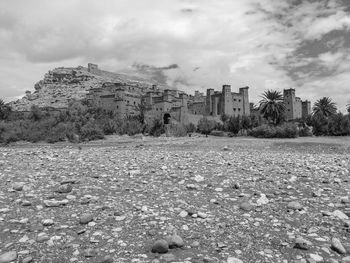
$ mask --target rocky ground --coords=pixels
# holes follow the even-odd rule
[[[38,144],[16,145],[0,149],[0,262],[91,262],[95,263],[122,262],[223,262],[228,263],[247,262],[350,262],[350,139],[331,140],[324,143],[322,139],[272,140],[262,140],[238,138],[205,138],[201,137],[176,139],[124,138],[79,145],[42,145]]]

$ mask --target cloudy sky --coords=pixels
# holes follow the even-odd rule
[[[304,99],[315,100],[325,96],[331,97],[342,111],[350,97],[350,0],[102,0],[98,1],[94,0],[0,0],[0,97],[8,100],[24,95],[25,90],[33,90],[34,83],[41,79],[46,72],[54,67],[86,65],[89,61],[98,63],[101,68],[112,71],[154,71],[169,85],[188,92],[210,88],[219,90],[222,84],[231,84],[233,90],[243,86],[250,86],[250,100],[257,102],[261,93],[267,89],[295,88],[297,95]]]

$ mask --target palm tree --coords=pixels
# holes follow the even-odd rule
[[[283,96],[281,92],[273,90],[267,90],[261,95],[262,99],[259,103],[259,109],[261,113],[265,119],[270,120],[275,124],[277,124],[278,120],[282,117],[285,111],[285,105],[283,100]]]
[[[323,97],[323,98],[316,101],[313,107],[313,114],[316,115],[321,115],[325,117],[328,117],[334,114],[336,114],[337,110],[336,104],[328,97]]]

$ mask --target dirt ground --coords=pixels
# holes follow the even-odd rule
[[[79,144],[36,144],[18,143],[0,149],[0,262],[89,262],[93,263],[124,262],[333,262],[350,262],[350,137],[331,138],[327,137],[287,139],[270,139],[206,137],[197,136],[182,138],[164,138],[112,136],[104,140]],[[175,235],[184,241],[164,253],[152,253],[152,247],[158,239],[169,239]]]

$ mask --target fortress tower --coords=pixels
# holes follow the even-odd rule
[[[243,87],[239,89],[239,93],[242,95],[243,99],[243,115],[248,116],[250,116],[250,109],[249,96],[249,92],[248,94],[249,87]]]
[[[231,115],[233,114],[233,103],[231,91],[231,86],[229,85],[223,85],[222,89],[222,93],[221,102],[222,103],[221,112],[218,112],[218,114],[222,114]]]

